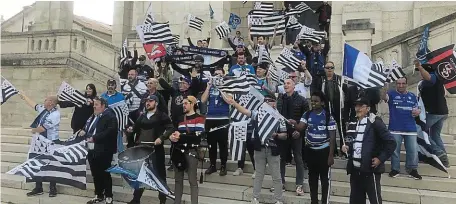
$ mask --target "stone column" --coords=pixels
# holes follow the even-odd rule
[[[42,30],[65,29],[72,29],[73,25],[73,15],[74,3],[71,1],[37,1],[35,5],[35,22],[31,29],[37,31]]]
[[[345,21],[347,23],[342,25],[342,31],[345,38],[345,42],[356,48],[362,52],[366,53],[369,57],[371,56],[372,36],[375,32],[375,27],[373,23],[370,23],[370,19],[353,19]]]
[[[134,1],[115,1],[114,6],[113,24],[112,29],[112,43],[116,46],[121,46],[124,40],[130,32],[134,32],[132,30],[132,18]]]

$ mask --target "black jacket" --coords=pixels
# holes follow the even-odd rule
[[[141,114],[134,125],[133,131],[136,136],[135,138],[136,142],[154,142],[159,136],[163,143],[171,135],[174,130],[171,120],[167,114],[158,110],[149,118],[147,118],[147,112]],[[141,135],[141,130],[150,130],[153,132],[152,135],[148,135],[142,139]]]
[[[138,78],[139,78],[143,81],[144,81],[150,78],[154,78],[154,70],[149,66],[145,64],[145,65],[136,64],[135,67],[138,73]]]
[[[384,123],[381,118],[376,116],[373,124],[369,118],[366,126],[362,144],[361,157],[361,165],[359,171],[365,173],[385,173],[385,167],[384,162],[389,159],[395,150],[396,146],[396,142]],[[351,142],[346,144],[349,145],[349,157],[347,165],[347,174],[352,173],[355,167],[353,165],[353,143]],[[376,157],[380,160],[381,164],[374,169],[371,167],[372,163],[372,159]]]
[[[121,63],[119,67],[119,71],[118,73],[121,79],[127,79],[128,77],[128,73],[130,70],[135,68],[137,60],[138,60],[138,55],[137,50],[134,50],[134,55],[132,58],[130,50],[129,52],[128,50],[128,57],[122,65]]]
[[[168,104],[166,103],[162,94],[158,92],[158,90],[153,94],[158,97],[159,101],[158,102],[158,110],[166,114],[167,112],[168,114]],[[139,107],[138,110],[143,111],[144,111],[146,99],[150,96],[150,93],[148,89],[145,94],[141,97],[141,102]]]
[[[354,101],[363,96],[369,99],[370,105],[370,112],[376,114],[377,114],[377,111],[376,106],[380,101],[380,92],[378,88],[371,88],[363,90],[363,89],[355,85],[350,85],[346,90],[344,104],[345,102],[344,109],[343,118],[347,121],[351,121],[356,119],[356,117],[355,106]]]
[[[76,107],[75,108],[71,121],[71,128],[73,129],[73,133],[74,133],[79,130],[80,130],[85,126],[86,122],[94,112],[93,107],[93,105],[87,105],[85,104],[80,107],[76,106],[74,103],[66,101],[59,101],[59,104],[60,108]]]
[[[108,108],[103,112],[96,125],[96,133],[93,135],[94,149],[95,154],[112,154],[116,153],[117,147],[118,123],[115,114],[112,109]]]
[[[299,121],[304,113],[309,110],[309,105],[306,99],[298,94],[299,93],[295,92],[290,96],[286,94],[279,94],[279,96],[277,102],[277,109],[285,118],[294,120]],[[287,129],[292,130],[291,125],[290,127],[287,123]],[[293,107],[288,107],[289,102],[292,106]]]
[[[326,19],[331,19],[332,12],[332,8],[328,3],[327,5],[323,4],[315,10],[315,13],[319,13],[319,19],[318,19],[320,23],[327,23]],[[323,14],[325,11],[326,17],[322,16],[325,14]]]

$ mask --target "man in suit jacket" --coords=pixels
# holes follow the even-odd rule
[[[89,204],[101,203],[104,199],[106,204],[113,204],[112,183],[111,173],[105,171],[110,167],[113,156],[116,152],[117,148],[117,135],[118,125],[116,117],[113,111],[108,108],[107,102],[104,98],[96,97],[94,99],[94,116],[91,117],[87,123],[85,130],[80,132],[79,136],[86,136],[89,146],[88,158],[95,186],[96,197],[86,203]]]

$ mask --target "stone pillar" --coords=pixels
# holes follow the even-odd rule
[[[37,1],[35,5],[35,22],[31,29],[37,31],[42,30],[65,29],[73,29],[73,16],[74,2],[70,1]]]
[[[113,27],[112,25],[112,43],[116,46],[121,46],[124,40],[130,32],[134,32],[132,30],[132,22],[133,6],[134,2],[132,1],[115,1],[114,4]]]
[[[351,20],[347,20],[346,23],[342,25],[342,31],[345,38],[345,42],[356,48],[362,52],[366,53],[370,57],[371,55],[372,37],[375,32],[375,27],[373,23],[370,23],[370,19],[355,19]]]

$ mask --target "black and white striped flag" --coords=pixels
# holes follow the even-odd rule
[[[298,21],[298,19],[294,16],[290,16],[286,27],[292,29],[301,29],[302,27],[302,26]]]
[[[142,166],[138,175],[137,180],[138,181],[145,184],[149,186],[155,190],[160,192],[164,194],[168,197],[172,199],[175,199],[175,197],[168,186],[167,185],[165,181],[158,177],[154,167],[145,162],[143,162]]]
[[[277,63],[281,64],[295,71],[297,70],[300,65],[301,61],[287,48],[284,48],[281,52],[276,62]]]
[[[274,3],[272,2],[255,2],[254,9],[258,10],[271,11],[274,9]]]
[[[85,142],[83,137],[78,137],[75,139],[81,139],[71,146],[63,145],[59,145],[40,135],[35,135],[32,140],[27,161],[11,170],[7,174],[21,175],[27,178],[27,182],[54,182],[75,187],[84,190],[86,189],[86,162],[87,150],[85,147]],[[46,148],[35,147],[38,145],[45,145],[48,147]],[[41,150],[41,152],[35,151],[37,150]]]
[[[302,25],[301,26],[301,30],[299,34],[298,33],[298,38],[301,40],[306,40],[314,42],[320,43],[325,36],[325,32],[323,31],[316,31],[315,29],[307,27],[308,26]]]
[[[250,20],[251,24],[250,32],[252,36],[273,36],[275,30],[276,34],[276,35],[280,35],[284,33],[285,31],[285,27],[286,27],[284,15],[273,15],[272,16],[253,18],[252,18],[251,22]]]
[[[16,88],[7,80],[2,76],[1,79],[2,77],[1,94],[0,100],[1,104],[5,103],[9,98],[17,94],[18,94],[18,92]]]
[[[79,107],[83,107],[81,106],[87,103],[87,101],[86,97],[82,93],[75,89],[70,85],[64,81],[63,81],[60,87],[57,95],[59,101],[67,101],[72,103],[78,106]]]
[[[394,82],[400,78],[402,78],[406,76],[402,69],[394,59],[391,64],[392,67],[388,76],[387,82],[392,83],[390,82]]]
[[[259,46],[258,51],[258,64],[265,62],[272,65],[274,64],[272,58],[271,60],[269,52],[266,50],[265,46]]]
[[[224,21],[222,22],[218,25],[215,28],[215,30],[217,34],[219,37],[219,39],[222,39],[228,36],[228,35],[231,31],[231,30],[228,24]]]
[[[244,150],[244,142],[246,141],[247,137],[247,128],[249,121],[241,121],[239,122],[235,122],[231,123],[229,127],[228,134],[230,148],[231,160],[236,161],[240,160]]]
[[[240,96],[238,100],[238,103],[242,106],[249,110],[257,110],[258,108],[264,100],[264,96],[256,89],[254,87],[250,87],[249,93]],[[246,120],[250,119],[245,115],[241,113],[236,109],[232,109],[230,114],[230,118],[234,121],[237,122]]]
[[[294,9],[299,10],[301,13],[307,11],[307,10],[311,10],[311,9],[306,3],[302,2],[300,4],[296,5]]]
[[[110,105],[109,106],[114,112],[116,116],[118,123],[119,130],[123,130],[128,123],[129,117],[128,118],[129,112],[128,105],[124,102],[126,101],[121,101]]]
[[[257,78],[253,75],[247,74],[249,75],[242,75],[239,77],[232,77],[228,78],[228,77],[224,78],[224,80],[223,85],[216,87],[222,92],[224,92],[232,94],[245,94],[249,92],[250,88],[250,86],[253,86],[257,84]]]
[[[379,72],[383,72],[384,74],[385,70],[385,67],[383,61],[379,61],[377,62],[372,64],[372,68],[378,71]]]
[[[202,19],[191,14],[188,14],[187,18],[187,22],[189,27],[197,30],[201,32],[202,31],[202,27],[204,22],[204,20],[202,20]]]
[[[166,45],[170,46],[174,45],[178,45],[180,40],[180,35],[173,35],[173,41],[169,43],[166,43]],[[171,53],[170,51],[169,53]],[[167,52],[168,54],[168,51]]]
[[[151,4],[152,6],[152,2],[150,2],[146,15],[146,17],[143,24],[153,24],[151,23],[155,22],[155,20],[153,16],[152,8]]]
[[[124,64],[125,61],[128,57],[128,38],[125,38],[125,39],[122,46],[120,53],[120,64]]]
[[[265,141],[269,139],[271,137],[272,133],[276,131],[280,123],[280,119],[281,117],[279,112],[266,103],[263,103],[259,108],[257,111],[257,119],[258,123],[256,128],[255,131],[257,131],[260,138],[261,144],[265,144]]]
[[[173,42],[174,38],[173,37],[168,23],[153,23],[151,24],[137,25],[136,28],[137,33],[143,44],[156,43],[169,43]]]

